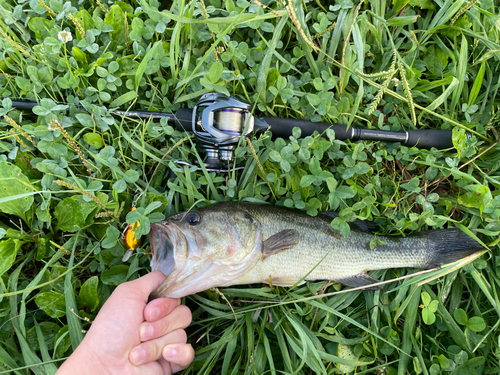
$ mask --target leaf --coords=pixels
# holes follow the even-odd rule
[[[102,241],[101,246],[104,248],[111,248],[115,246],[117,242],[117,241],[121,234],[119,230],[113,226],[109,226],[106,231],[106,236],[104,240]]]
[[[316,177],[312,175],[305,175],[301,178],[300,185],[301,188],[309,186],[316,180]]]
[[[479,374],[476,368],[483,365],[485,361],[485,357],[481,356],[479,356],[471,359],[456,368],[451,374],[452,375],[477,375]]]
[[[447,358],[442,354],[438,356],[438,359],[439,363],[442,369],[445,369],[449,367],[450,365],[450,360]]]
[[[120,179],[115,182],[112,187],[114,188],[112,189],[116,189],[116,191],[118,194],[121,193],[126,190],[127,186],[126,182],[122,179]]]
[[[341,231],[342,236],[347,237],[349,235],[350,231],[350,227],[348,223],[347,222],[344,222],[340,223],[339,227],[340,233]]]
[[[95,147],[96,149],[100,149],[104,144],[102,138],[99,134],[95,133],[87,133],[83,135],[84,140],[91,146]]]
[[[78,311],[75,298],[74,287],[72,280],[73,273],[72,271],[76,245],[77,241],[74,241],[73,249],[68,264],[68,271],[65,276],[64,285],[65,309],[72,349],[75,350],[83,339],[82,325],[80,317],[75,314]],[[72,238],[78,237],[76,236]]]
[[[50,36],[50,32],[54,29],[55,25],[54,21],[49,20],[41,17],[35,17],[30,19],[28,23],[28,27],[34,32],[37,39],[42,40],[45,38]]]
[[[353,362],[358,360],[358,359],[354,353],[349,345],[342,344],[338,344],[337,351],[337,356],[340,358],[353,361]],[[345,364],[337,363],[336,366],[341,372],[345,374],[349,373],[354,370],[354,366],[347,365]]]
[[[123,94],[112,102],[109,106],[113,108],[119,107],[128,102],[137,98],[138,96],[137,92],[135,91],[130,91],[124,94]]]
[[[459,324],[463,325],[467,325],[468,323],[468,318],[466,313],[463,309],[459,308],[461,309],[456,309],[453,313],[455,319]]]
[[[137,91],[143,75],[146,69],[150,59],[153,53],[155,52],[156,48],[162,48],[161,46],[162,42],[161,41],[157,41],[146,54],[140,64],[135,74],[135,89],[137,93]]]
[[[397,13],[399,11],[404,7],[411,1],[409,0],[393,0],[392,2],[394,6],[393,13]]]
[[[428,306],[430,304],[431,300],[431,298],[427,292],[422,292],[421,294],[421,298],[424,305],[424,306]]]
[[[439,46],[435,45],[430,45],[428,50],[423,59],[427,68],[433,75],[437,76],[441,76],[442,73],[446,68],[448,64],[448,56]]]
[[[222,74],[223,68],[223,67],[222,63],[218,62],[214,62],[210,68],[208,75],[209,80],[214,84],[218,82],[220,79]]]
[[[351,198],[355,196],[355,194],[354,190],[347,186],[341,186],[336,188],[335,192],[338,197],[342,199],[346,199]]]
[[[390,26],[404,26],[415,23],[419,17],[420,16],[416,15],[414,16],[407,16],[395,17],[388,20],[387,19],[387,24]]]
[[[112,26],[113,30],[111,33],[111,39],[112,43],[111,50],[116,51],[124,48],[126,40],[125,32],[125,17],[124,12],[119,5],[116,4],[111,7],[104,20],[104,23],[108,25]]]
[[[37,190],[32,187],[27,177],[22,172],[21,168],[4,161],[0,163],[0,199],[4,198],[0,204],[0,211],[8,214],[12,214],[20,217],[24,219],[25,217],[24,213],[30,209],[34,201],[33,195],[27,195],[21,198],[19,198],[10,200],[7,198],[22,194],[27,194]]]
[[[314,176],[318,176],[320,174],[321,170],[320,164],[318,159],[315,157],[313,157],[310,162],[309,167],[309,168],[311,172]]]
[[[468,321],[467,326],[469,329],[475,332],[479,332],[483,331],[486,327],[486,324],[483,318],[479,317],[471,317]]]
[[[435,314],[427,308],[424,308],[422,311],[422,316],[424,323],[428,325],[432,325],[435,322],[436,318]]]
[[[50,322],[39,322],[39,327],[44,338],[47,346],[50,351],[53,348],[57,334],[61,328],[56,323]],[[27,332],[26,337],[29,344],[30,344],[34,351],[39,351],[39,344],[36,338],[36,329],[37,328],[33,327]]]
[[[428,309],[432,312],[433,312],[433,313],[437,311],[439,302],[440,301],[434,300],[428,305]]]
[[[11,268],[15,261],[17,253],[21,246],[21,241],[17,240],[11,238],[0,242],[0,277],[7,271]]]
[[[435,6],[431,0],[410,0],[409,5],[418,7],[422,9],[435,9]]]
[[[130,169],[125,172],[123,176],[125,181],[128,183],[133,183],[137,181],[139,177],[139,173],[137,171]]]
[[[477,75],[470,93],[468,104],[469,107],[473,105],[480,91],[483,84],[483,80],[485,71],[485,61],[483,61]]]
[[[30,80],[20,76],[16,76],[15,79],[15,81],[17,85],[21,90],[26,91],[28,92],[32,90],[33,86],[33,85]]]
[[[75,116],[82,125],[88,128],[93,128],[94,126],[94,122],[92,116],[88,115],[90,114],[82,113],[78,113],[80,114],[76,114]]]
[[[116,286],[126,281],[129,268],[129,265],[116,265],[104,271],[101,275],[101,280],[105,285],[109,285]]]
[[[158,201],[153,201],[146,207],[144,211],[144,215],[146,215],[150,213],[156,209],[162,206],[162,202]]]
[[[369,172],[371,168],[367,163],[363,162],[356,164],[356,167],[355,165],[354,169],[357,174],[365,174]]]
[[[90,309],[90,311],[94,311],[99,304],[98,289],[98,285],[99,281],[97,276],[93,276],[85,281],[85,283],[81,286],[80,291],[78,298],[79,302],[83,305]]]
[[[34,106],[32,110],[33,113],[39,116],[43,116],[47,115],[52,112],[48,109],[41,106]]]
[[[62,294],[54,292],[42,292],[37,294],[35,298],[35,302],[39,308],[43,310],[46,314],[53,318],[63,317],[66,313],[66,307],[65,296]]]
[[[72,196],[65,199],[58,203],[54,211],[54,216],[58,221],[58,228],[64,231],[71,232],[75,232],[89,225],[93,222],[93,218],[91,214],[98,206],[94,201],[86,202],[82,196]]]
[[[71,346],[71,342],[69,334],[69,330],[67,325],[64,325],[59,331],[55,339],[55,352],[54,356],[57,358],[62,358],[66,352]]]

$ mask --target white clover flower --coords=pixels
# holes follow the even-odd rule
[[[399,79],[397,78],[392,78],[392,80],[390,81],[394,82],[395,87],[397,87],[399,84]]]
[[[56,129],[52,124],[50,121],[47,126],[49,131],[55,131]]]
[[[70,32],[66,31],[63,30],[58,33],[58,39],[64,43],[69,42],[73,40],[72,36]]]

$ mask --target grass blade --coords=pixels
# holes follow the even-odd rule
[[[78,346],[83,339],[82,326],[80,318],[77,316],[78,312],[72,281],[72,271],[69,271],[65,277],[64,288],[64,292],[66,303],[66,314],[70,337],[73,350]],[[76,239],[74,242],[73,248],[68,265],[68,270],[72,270],[74,259],[76,246],[78,242]],[[78,234],[77,237],[78,240]]]
[[[421,287],[417,287],[411,297],[406,309],[405,319],[402,344],[401,348],[402,352],[406,353],[410,353],[413,345],[411,339],[411,338],[416,327],[415,324],[419,306],[420,299]],[[410,361],[412,357],[406,354],[402,353],[399,361],[398,368],[398,375],[403,375],[407,373],[407,368]]]

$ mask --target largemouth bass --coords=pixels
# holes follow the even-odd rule
[[[479,243],[458,229],[430,230],[404,237],[378,236],[386,244],[370,249],[369,244],[374,234],[368,231],[370,222],[358,220],[351,224],[351,234],[345,237],[330,225],[333,213],[320,213],[314,218],[303,212],[282,207],[231,202],[214,204],[195,211],[178,213],[159,223],[153,224],[149,236],[152,253],[151,269],[163,272],[168,277],[149,298],[166,297],[181,297],[211,288],[242,284],[265,283],[282,286],[290,286],[305,277],[305,280],[332,280],[351,287],[367,286],[379,281],[366,274],[370,270],[407,267],[427,269],[456,261],[480,249]]]

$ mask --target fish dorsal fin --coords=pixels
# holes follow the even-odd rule
[[[286,229],[275,234],[270,237],[263,242],[262,250],[264,259],[269,256],[275,254],[280,251],[290,249],[294,247],[298,244],[299,235],[297,230],[293,229]]]
[[[334,280],[347,286],[354,287],[359,287],[368,286],[375,283],[379,283],[380,281],[370,276],[365,272],[360,274],[359,274],[340,279]],[[365,289],[372,290],[378,290],[382,288],[381,286],[374,286]]]
[[[379,227],[374,223],[375,222],[356,219],[353,221],[348,223],[351,228],[352,229],[356,229],[365,232],[369,232],[373,233],[379,231]],[[326,212],[322,212],[319,214],[327,216],[334,219],[335,218],[339,217],[339,213],[334,211],[330,211]]]

